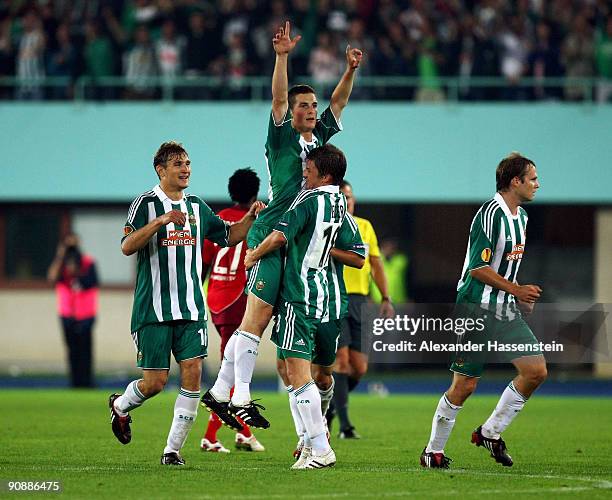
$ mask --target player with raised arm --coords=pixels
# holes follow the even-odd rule
[[[233,247],[223,247],[206,239],[203,246],[203,281],[210,271],[207,293],[207,302],[211,315],[211,319],[221,338],[220,352],[222,360],[225,346],[240,324],[246,307],[245,285],[247,276],[244,261],[246,253],[246,245],[244,241]],[[251,168],[237,169],[229,179],[228,190],[231,200],[235,203],[232,207],[221,210],[217,216],[231,224],[237,222],[248,212],[249,208],[256,200],[261,180]],[[211,413],[205,433],[199,447],[204,451],[230,453],[217,438],[217,433],[223,423],[215,413]],[[265,450],[245,423],[236,433],[235,444],[237,449],[260,452]]]
[[[295,47],[301,37],[291,38],[289,21],[274,36],[273,42],[276,58],[272,81],[272,108],[269,120],[266,147],[266,161],[270,177],[269,202],[268,208],[262,212],[247,238],[249,248],[256,248],[276,226],[280,218],[289,208],[302,186],[303,176],[302,171],[307,153],[316,147],[326,144],[331,137],[341,130],[340,117],[352,91],[354,76],[362,57],[361,51],[347,46],[346,55],[347,67],[331,97],[329,106],[317,120],[317,100],[314,90],[305,84],[288,88],[287,63],[289,54]],[[277,300],[283,273],[283,257],[279,248],[264,257],[250,270],[247,285],[248,295],[245,315],[236,335],[231,338],[226,347],[222,364],[215,384],[202,398],[202,403],[230,425],[237,424],[233,416],[239,415],[252,427],[268,428],[270,423],[259,413],[260,405],[251,403],[250,384],[256,360],[260,339],[271,318]],[[236,387],[230,401],[230,388]]]
[[[174,408],[174,416],[161,461],[162,465],[185,465],[179,453],[196,418],[203,358],[207,355],[206,311],[202,289],[202,268],[201,249],[203,240],[207,238],[223,246],[236,245],[244,239],[257,213],[266,205],[255,201],[241,220],[230,226],[213,213],[206,203],[196,196],[183,193],[189,184],[192,169],[189,157],[182,145],[176,142],[164,142],[154,156],[153,165],[160,183],[134,200],[130,207],[121,245],[122,252],[127,256],[137,253],[137,273],[131,324],[132,337],[137,351],[137,364],[143,371],[143,377],[130,383],[122,395],[112,394],[109,399],[112,429],[115,436],[124,445],[131,441],[130,412],[161,391],[167,383],[171,352],[179,365],[181,386]]]
[[[356,439],[360,438],[349,418],[349,393],[356,388],[368,368],[368,353],[364,349],[362,343],[362,307],[369,302],[370,285],[372,280],[381,293],[382,301],[379,310],[381,316],[387,318],[392,317],[395,313],[388,290],[387,278],[380,255],[376,233],[370,221],[354,215],[355,205],[355,197],[351,184],[345,180],[339,186],[347,200],[348,211],[354,218],[367,250],[366,260],[363,267],[358,269],[345,268],[344,275],[348,297],[347,313],[342,322],[342,329],[338,344],[336,364],[334,368],[335,390],[332,404],[326,416],[329,428],[331,428],[331,422],[336,413],[339,417],[340,427],[338,436],[342,439]]]
[[[518,285],[517,275],[525,247],[527,214],[521,205],[534,199],[539,183],[534,162],[514,152],[499,163],[496,172],[497,193],[478,210],[471,224],[465,261],[458,287],[456,315],[481,320],[488,338],[502,343],[530,345],[529,355],[510,352],[508,358],[519,374],[508,384],[491,416],[472,433],[472,443],[486,448],[497,462],[510,467],[513,463],[501,435],[523,408],[528,399],[543,382],[547,374],[546,363],[536,338],[520,313],[530,314],[542,291],[538,285]],[[451,386],[441,398],[433,418],[430,439],[420,458],[421,466],[431,468],[448,468],[450,459],[445,456],[444,449],[454,425],[457,414],[467,399],[475,390],[486,360],[479,354],[458,352],[450,369],[454,372]]]
[[[286,246],[286,265],[279,297],[278,311],[271,339],[277,347],[277,355],[285,364],[286,374],[289,384],[288,391],[295,399],[297,411],[292,413],[298,427],[305,429],[305,446],[300,458],[292,468],[297,469],[309,469],[333,466],[336,462],[336,458],[327,438],[320,396],[311,374],[311,363],[315,349],[315,335],[318,325],[327,314],[328,298],[327,268],[330,260],[330,254],[346,216],[346,200],[338,186],[346,172],[346,160],[342,152],[334,146],[328,144],[314,149],[308,153],[304,171],[305,189],[281,218],[274,229],[257,248],[247,251],[245,264],[249,269],[271,252]],[[346,252],[352,258],[362,259],[363,257]]]
[[[321,410],[323,417],[327,413],[334,394],[334,379],[332,375],[336,358],[338,342],[342,328],[342,321],[348,313],[348,297],[343,275],[345,265],[357,268],[361,268],[365,264],[366,248],[363,242],[356,222],[348,211],[338,234],[327,269],[328,293],[329,291],[327,313],[317,326],[314,336],[314,348],[311,365],[311,373],[321,399]],[[307,438],[306,429],[301,426],[302,421],[296,414],[298,410],[296,400],[293,396],[293,388],[287,376],[285,363],[283,359],[277,359],[277,370],[288,391],[290,408],[294,420],[298,442],[293,455],[299,461],[304,447],[309,448],[310,444]]]

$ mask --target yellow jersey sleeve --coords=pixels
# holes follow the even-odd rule
[[[369,259],[369,256],[380,257],[380,252],[376,235],[371,223],[366,219],[354,217],[367,250],[365,263],[362,269],[358,269],[347,266],[344,267],[344,277],[347,293],[352,294],[369,295],[371,267]]]

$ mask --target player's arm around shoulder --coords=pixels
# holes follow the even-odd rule
[[[133,254],[147,245],[150,239],[158,232],[160,228],[170,223],[173,223],[182,226],[186,223],[186,214],[178,210],[172,210],[160,216],[159,216],[144,226],[128,234],[123,240],[121,244],[121,248],[124,255],[128,256]],[[126,225],[126,228],[131,227]]]
[[[351,215],[347,213],[339,230],[334,247],[331,251],[331,256],[339,262],[350,267],[362,269],[365,264],[366,252],[358,227]]]
[[[336,247],[332,248],[330,255],[334,258],[334,259],[343,264],[353,268],[362,269],[365,264],[365,257],[354,252],[350,250],[344,250]]]

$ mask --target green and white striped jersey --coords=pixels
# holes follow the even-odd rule
[[[271,112],[270,116],[265,151],[266,166],[269,174],[269,200],[267,208],[261,212],[255,223],[257,225],[263,225],[272,230],[283,215],[289,208],[303,186],[303,167],[307,153],[316,147],[326,144],[332,136],[342,130],[342,126],[328,106],[320,116],[313,131],[312,142],[307,142],[299,132],[292,127],[290,111],[277,126]]]
[[[159,185],[134,200],[130,206],[122,240],[134,231],[140,229],[158,217],[176,208],[188,215],[184,228],[171,223],[159,229],[146,246],[137,252],[137,273],[130,331],[134,332],[147,324],[178,320],[205,321],[207,317],[201,279],[202,271],[202,246],[204,239],[208,239],[222,246],[228,246],[229,226],[222,220],[197,196],[185,194],[182,200],[174,201],[167,197]]]
[[[501,195],[497,192],[494,198],[483,204],[476,214],[471,225],[467,251],[461,277],[457,287],[457,302],[467,302],[480,304],[484,308],[493,312],[498,319],[510,321],[520,315],[514,296],[485,284],[471,277],[470,271],[488,265],[498,274],[511,282],[515,282],[524,251],[526,238],[527,212],[520,206],[516,216],[513,215]]]
[[[326,185],[315,189],[303,191],[298,195],[288,211],[282,216],[275,229],[283,233],[287,241],[286,257],[281,294],[282,300],[302,310],[307,317],[322,319],[327,312],[329,296],[327,273],[331,249],[334,245],[346,214],[346,199],[336,185]]]
[[[327,277],[329,289],[328,309],[328,313],[323,317],[322,322],[326,322],[344,318],[348,312],[348,297],[343,275],[344,267],[342,263],[331,257],[327,271]],[[334,247],[343,250],[355,252],[365,258],[367,253],[366,245],[363,242],[356,222],[351,215],[347,212],[344,220],[338,234]]]

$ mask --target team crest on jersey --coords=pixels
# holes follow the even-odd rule
[[[481,253],[481,258],[483,262],[488,262],[491,260],[492,254],[492,250],[489,248],[485,248]]]
[[[133,232],[135,230],[131,227],[126,225],[125,227],[124,225],[124,236],[127,236]]]
[[[143,355],[141,351],[140,350],[137,354],[137,360],[138,362],[142,361],[143,357]]]
[[[196,225],[196,218],[194,214],[189,214],[188,221],[190,225]]]
[[[462,367],[464,364],[464,360],[461,358],[457,358],[454,362],[455,366],[460,367]]]
[[[257,291],[260,291],[264,289],[265,287],[265,281],[260,279],[260,280],[257,281],[255,287]]]

